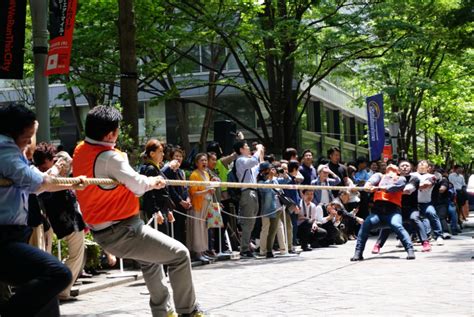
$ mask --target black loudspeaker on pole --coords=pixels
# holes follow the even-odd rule
[[[222,149],[224,155],[230,155],[233,151],[232,147],[236,139],[236,131],[237,127],[235,122],[228,120],[224,120],[220,121],[214,121],[214,140],[219,143]]]

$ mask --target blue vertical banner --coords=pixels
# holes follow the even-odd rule
[[[383,98],[383,94],[379,94],[366,98],[367,107],[368,127],[369,152],[370,156],[370,160],[378,160],[381,158],[384,147],[385,140],[384,119]]]

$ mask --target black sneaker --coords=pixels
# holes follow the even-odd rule
[[[408,249],[407,251],[407,255],[406,259],[409,260],[414,260],[415,258],[415,256],[414,249]]]
[[[354,261],[362,261],[364,259],[361,252],[356,250],[353,257],[349,260]]]
[[[305,244],[303,245],[302,246],[302,250],[306,252],[308,251],[312,251],[312,247],[308,246],[310,245]]]
[[[254,252],[248,251],[244,251],[246,252],[240,252],[240,257],[243,258],[253,258],[255,257],[253,253]]]
[[[272,251],[268,251],[266,254],[266,258],[274,258],[274,255]]]

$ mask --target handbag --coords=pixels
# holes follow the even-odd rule
[[[284,208],[290,212],[294,212],[298,207],[296,202],[291,198],[284,194],[285,193],[281,190],[274,190],[277,194],[281,205],[286,207]]]
[[[213,199],[212,198],[208,205],[207,212],[207,227],[210,228],[220,228],[224,227],[224,225],[222,217],[220,210],[220,204],[217,200],[215,193]]]

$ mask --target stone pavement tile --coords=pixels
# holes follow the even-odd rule
[[[354,250],[354,241],[342,246],[317,250],[303,253],[298,258],[266,260],[230,261],[195,268],[193,274],[198,298],[204,309],[208,309],[212,316],[415,316],[473,316],[473,308],[470,302],[473,290],[472,271],[472,238],[465,238],[447,240],[445,246],[433,248],[432,252],[428,254],[417,252],[417,258],[414,262],[405,260],[405,252],[395,247],[397,241],[392,238],[386,244],[381,255],[376,256],[366,252],[366,261],[354,262],[348,261]],[[142,316],[151,316],[148,306],[148,296],[138,294],[147,288],[143,284],[134,287],[118,286],[109,289],[80,296],[78,303],[61,306],[62,313],[73,314],[107,316],[111,312],[138,313]],[[368,252],[375,239],[372,238],[367,245]],[[465,299],[464,305],[459,304],[459,299]],[[426,304],[419,307],[420,302]]]

